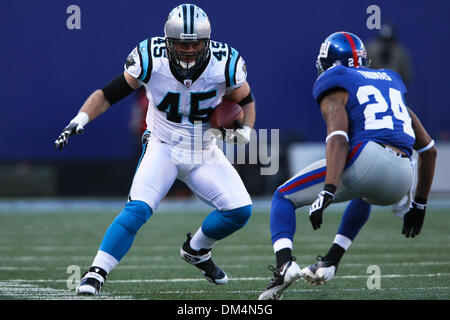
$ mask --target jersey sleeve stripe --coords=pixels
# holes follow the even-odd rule
[[[229,67],[230,63],[231,53],[231,47],[228,46],[227,61],[225,67],[225,73],[226,87],[230,87]]]
[[[236,83],[236,75],[237,67],[240,56],[240,55],[236,50],[237,56],[237,58],[235,60],[233,72],[233,76],[232,78],[234,83],[233,85],[237,84]]]
[[[142,66],[143,61],[142,54],[140,48],[140,44],[137,49],[139,59],[139,63],[141,67],[140,70],[141,68],[138,78],[139,79],[142,77],[144,70]]]
[[[238,52],[238,51],[231,47],[229,47],[228,54],[228,58],[225,69],[226,87],[231,87],[235,85],[236,83],[236,73],[237,63],[240,56]]]
[[[151,41],[148,41],[147,39],[147,51],[146,49],[148,60],[147,71],[146,75],[143,80],[144,83],[148,83],[148,82],[150,79],[152,71],[153,66],[152,62],[151,45]]]
[[[142,81],[146,78],[148,72],[149,60],[148,41],[148,39],[147,39],[139,43],[139,54],[141,58],[141,63],[142,63],[141,67],[142,69],[141,73],[138,78],[141,82]]]

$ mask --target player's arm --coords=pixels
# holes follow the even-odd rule
[[[437,151],[434,145],[434,142],[425,129],[418,118],[411,109],[407,108],[412,120],[412,125],[416,138],[414,148],[419,154],[418,161],[418,181],[415,196],[424,199],[428,198],[433,180],[437,156]]]
[[[229,94],[226,97],[232,101],[236,102],[242,107],[244,114],[243,126],[247,126],[253,128],[255,122],[256,114],[255,107],[255,103],[252,96],[250,87],[247,81],[245,81],[242,86],[238,87]]]
[[[125,71],[113,80],[106,86],[102,89],[97,90],[88,98],[79,111],[80,112],[85,112],[89,117],[89,121],[91,121],[109,109],[109,107],[124,98],[130,93],[138,88],[140,84],[138,80],[134,78]]]
[[[236,130],[236,134],[238,137],[238,141],[241,140],[245,143],[249,142],[250,138],[250,132],[254,125],[256,116],[255,103],[252,96],[250,86],[246,80],[242,85],[230,92],[226,97],[228,99],[239,104],[242,108],[244,113],[244,117],[242,127]]]
[[[425,215],[427,200],[430,192],[434,174],[437,156],[437,151],[434,145],[434,142],[425,129],[418,118],[411,109],[407,108],[412,120],[412,125],[416,138],[414,148],[419,153],[418,162],[418,180],[416,188],[414,200],[412,202],[411,207],[404,217],[402,232],[406,237],[414,237],[420,233],[423,223]]]
[[[341,89],[335,89],[324,97],[322,99],[320,105],[322,115],[326,123],[327,128],[326,151],[326,158],[327,170],[325,182],[325,185],[331,184],[337,188],[341,176],[346,162],[349,147],[348,140],[348,116],[345,108],[348,100],[348,93]]]
[[[349,147],[348,140],[348,117],[345,106],[348,100],[348,93],[342,89],[336,88],[331,90],[321,99],[320,104],[321,112],[327,126],[326,151],[326,168],[325,187],[319,194],[317,200],[310,206],[310,220],[314,230],[320,228],[322,221],[322,215],[325,208],[333,201],[335,192],[345,166]]]
[[[77,114],[64,129],[55,142],[54,147],[60,150],[62,150],[68,142],[69,137],[75,134],[80,134],[84,132],[84,127],[86,124],[105,112],[114,104],[129,95],[129,94],[140,86],[139,81],[134,78],[125,71],[120,74],[107,85],[104,88],[95,90],[87,99]]]

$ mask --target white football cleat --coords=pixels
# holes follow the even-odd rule
[[[316,264],[306,267],[302,269],[302,276],[304,280],[312,286],[324,284],[334,278],[337,268],[337,264],[334,264],[330,261],[319,260]]]
[[[269,266],[269,270],[273,271],[274,275],[267,286],[264,292],[259,296],[258,300],[279,300],[283,297],[283,292],[293,283],[297,281],[302,277],[301,269],[295,261],[296,257],[292,257],[289,261],[282,265],[280,268],[276,269],[272,266]]]

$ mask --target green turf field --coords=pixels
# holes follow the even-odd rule
[[[179,250],[187,232],[195,232],[207,213],[167,213],[156,213],[141,230],[128,254],[110,274],[101,295],[94,299],[170,299],[255,300],[264,288],[272,275],[267,266],[275,263],[270,241],[268,212],[254,212],[248,225],[237,233],[219,243],[213,251],[214,261],[227,272],[230,280],[226,286],[216,286],[206,281],[197,269],[183,261],[179,255]],[[343,259],[335,279],[323,286],[311,287],[301,280],[285,292],[284,299],[450,299],[450,215],[448,210],[433,210],[429,208],[421,236],[414,239],[406,239],[400,234],[401,220],[387,211],[374,210],[369,221]],[[109,212],[81,212],[75,213],[62,212],[58,213],[0,213],[0,299],[88,299],[84,297],[77,297],[73,289],[68,289],[77,275],[66,271],[81,269],[83,273],[90,265],[105,231],[117,213]],[[318,254],[324,255],[329,247],[339,224],[340,213],[331,209],[326,211],[322,228],[313,232],[306,214],[297,213],[297,234],[294,244],[294,252],[301,267],[312,264]],[[368,266],[378,266],[381,273],[379,289],[369,289],[367,285],[369,276]],[[368,283],[376,284],[371,277]]]

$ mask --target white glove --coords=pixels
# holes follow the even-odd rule
[[[235,130],[235,143],[239,145],[243,145],[247,144],[250,140],[251,136],[251,128],[248,126],[244,125],[243,127]]]
[[[55,149],[59,149],[60,151],[67,145],[69,137],[76,134],[82,134],[84,131],[84,126],[88,123],[89,119],[89,116],[84,112],[80,112],[75,118],[70,121],[69,125],[66,126],[62,132],[55,141],[54,143],[54,147]]]

